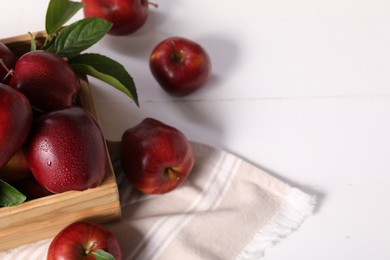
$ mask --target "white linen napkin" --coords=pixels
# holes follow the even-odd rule
[[[204,144],[192,142],[196,157],[196,164],[188,180],[180,187],[169,193],[162,195],[144,195],[133,188],[121,172],[119,157],[119,143],[110,143],[110,151],[118,182],[122,211],[122,220],[104,225],[116,234],[120,241],[123,251],[123,259],[150,260],[220,260],[253,260],[261,258],[265,250],[298,228],[312,212],[315,205],[315,197],[306,193],[283,182],[261,169],[232,154]],[[39,242],[0,252],[0,259],[45,259],[51,238]]]

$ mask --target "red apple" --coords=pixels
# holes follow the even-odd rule
[[[52,241],[48,249],[47,260],[63,260],[70,259],[74,260],[91,259],[97,259],[96,255],[98,250],[102,250],[115,258],[115,260],[122,260],[122,251],[118,239],[110,230],[99,224],[87,221],[78,221],[69,225],[59,232]]]
[[[27,96],[32,106],[37,109],[47,112],[68,107],[74,104],[74,99],[80,88],[79,79],[68,63],[60,57],[51,52],[40,50],[39,50],[26,53],[16,62],[15,69],[9,85],[17,89]]]
[[[122,136],[121,159],[123,169],[125,174],[133,185],[140,191],[147,194],[161,194],[166,193],[174,189],[183,183],[189,175],[194,165],[195,159],[194,153],[191,144],[182,132],[177,129],[152,118],[145,118],[142,122],[135,126],[126,130]]]
[[[29,177],[31,174],[23,149],[21,147],[13,156],[4,166],[0,167],[0,179],[1,179],[7,182],[11,182],[23,179]]]
[[[106,171],[107,157],[106,152],[105,141],[100,127],[92,116],[86,111],[79,107],[70,107],[68,108],[44,114],[35,122],[28,141],[26,144],[26,157],[31,171],[41,186],[54,193],[59,193],[71,190],[79,190],[79,191],[98,186],[103,181]]]
[[[133,33],[144,25],[147,19],[148,15],[148,9],[150,4],[156,6],[156,4],[148,2],[147,0],[82,0],[85,4],[84,9],[83,7],[85,17],[99,17],[108,20],[114,24],[108,34],[115,35],[127,35]]]
[[[32,120],[32,108],[27,98],[23,94],[7,85],[0,83],[0,167],[4,166],[14,155],[21,147],[27,138],[31,128]]]
[[[211,62],[208,54],[200,45],[188,39],[180,37],[171,37],[160,42],[153,50],[151,54],[149,63],[152,74],[163,89],[170,94],[174,96],[183,96],[191,94],[204,86],[207,82],[211,73]]]
[[[21,179],[18,180],[10,183],[11,185],[20,191],[26,196],[28,201],[48,196],[53,194],[44,188],[40,185],[32,174],[31,173],[28,177]]]
[[[15,64],[17,60],[17,59],[14,54],[5,44],[0,42],[0,82],[7,83],[9,80],[11,76],[11,70],[14,69]]]

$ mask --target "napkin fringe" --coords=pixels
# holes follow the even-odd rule
[[[309,195],[296,188],[291,188],[291,190],[285,197],[280,209],[261,230],[257,231],[254,237],[249,243],[239,254],[236,259],[239,260],[251,260],[258,259],[264,255],[264,250],[274,245],[283,238],[295,231],[312,212],[314,208],[316,200],[314,196]]]

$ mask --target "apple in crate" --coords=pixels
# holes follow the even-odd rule
[[[66,61],[52,52],[40,50],[36,50],[27,53],[18,59],[15,66],[15,70],[11,79],[9,85],[17,89],[25,95],[29,100],[32,106],[37,109],[46,112],[65,108],[74,104],[74,100],[79,91],[80,87],[79,79],[77,75]]]
[[[140,191],[147,194],[162,194],[171,191],[183,183],[189,175],[195,163],[195,156],[191,144],[183,133],[177,129],[152,118],[146,118],[137,125],[126,130],[122,136],[121,159],[123,169],[130,182]]]
[[[99,224],[87,221],[77,221],[67,226],[58,233],[52,241],[48,249],[47,260],[61,260],[70,259],[74,260],[91,259],[109,259],[122,260],[122,255],[121,248],[118,239],[110,230]]]
[[[168,93],[174,96],[185,96],[190,94],[205,86],[211,74],[211,61],[208,54],[204,48],[194,41],[181,37],[170,37],[160,42],[153,50],[150,56],[149,64],[152,74],[163,89]]]
[[[23,94],[7,85],[0,83],[0,167],[4,166],[15,154],[22,146],[29,134],[32,122],[32,108],[27,98]]]
[[[31,171],[41,186],[54,193],[59,193],[71,190],[84,190],[90,188],[96,187],[103,181],[106,171],[106,165],[108,160],[105,148],[105,141],[100,127],[91,114],[82,108],[78,107],[71,107],[51,112],[43,115],[37,119],[33,127],[31,135],[26,145],[26,157]]]
[[[16,181],[27,178],[27,177],[31,176],[31,173],[29,169],[28,163],[26,158],[22,147],[18,150],[6,164],[1,167],[0,168],[0,179],[7,182],[11,182]]]

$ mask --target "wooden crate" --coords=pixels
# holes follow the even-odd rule
[[[77,220],[86,219],[101,223],[116,220],[121,217],[121,212],[118,189],[111,161],[109,160],[106,171],[106,176],[102,184],[98,187],[82,191],[71,191],[28,201],[18,206],[0,208],[0,250],[4,250],[51,237],[55,235],[63,228],[67,225]],[[86,77],[81,77],[81,91],[79,97],[81,106],[87,110],[100,122],[95,108],[91,90]],[[19,56],[29,50],[30,44],[30,34],[0,40],[8,46]],[[39,39],[44,38],[44,33],[38,32],[33,35]]]

